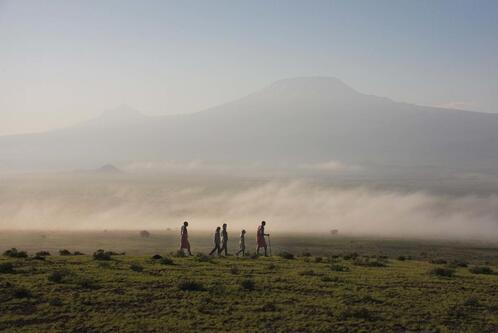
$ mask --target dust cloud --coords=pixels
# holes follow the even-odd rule
[[[111,177],[99,176],[64,175],[66,176],[3,179],[0,183],[0,230],[51,230],[156,229],[177,228],[182,221],[189,220],[193,230],[210,230],[224,222],[228,222],[233,230],[237,228],[255,229],[262,219],[268,220],[272,232],[308,232],[325,233],[338,228],[341,234],[441,238],[452,238],[493,240],[498,237],[498,195],[452,195],[436,194],[420,191],[408,191],[378,190],[365,187],[343,187],[318,185],[296,180],[274,181],[245,181],[223,184],[211,180],[183,182],[166,178],[117,176]]]

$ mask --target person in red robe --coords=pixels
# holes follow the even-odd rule
[[[265,238],[265,236],[269,236],[269,234],[265,234],[264,230],[266,223],[265,221],[262,221],[260,226],[258,227],[257,234],[257,249],[256,251],[258,256],[259,254],[260,248],[264,248],[264,251],[266,257],[267,255],[267,246]]]
[[[181,242],[180,251],[182,251],[185,249],[187,250],[190,256],[192,256],[190,245],[188,238],[188,233],[187,226],[188,228],[188,223],[186,220],[183,224],[183,225],[181,228]]]

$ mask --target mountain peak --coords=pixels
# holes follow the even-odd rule
[[[115,120],[124,119],[135,119],[145,117],[139,111],[129,106],[125,105],[121,105],[117,107],[116,108],[107,110],[102,113],[100,117],[102,119],[117,119]]]
[[[355,98],[362,95],[350,87],[340,80],[334,77],[294,77],[277,81],[263,89],[262,93],[272,95],[276,97],[280,96],[285,97],[292,97],[298,99],[313,100],[325,98],[331,100],[348,99]]]

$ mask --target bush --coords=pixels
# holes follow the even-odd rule
[[[350,260],[355,259],[359,256],[358,253],[354,252],[347,254],[345,254],[342,256],[344,260]]]
[[[248,278],[249,279],[245,279],[240,282],[240,286],[242,290],[251,291],[255,289],[255,282],[252,280]]]
[[[107,261],[113,259],[111,258],[112,252],[101,250],[103,249],[100,249],[95,252],[94,252],[93,256],[94,260]]]
[[[76,251],[72,254],[76,256],[84,255],[85,254],[79,251]]]
[[[31,292],[27,289],[23,287],[17,287],[13,289],[12,294],[14,298],[30,298],[33,296]]]
[[[165,257],[161,258],[159,262],[161,263],[159,264],[166,265],[174,265],[174,261],[170,258],[168,257]]]
[[[301,256],[304,257],[312,257],[312,254],[310,252],[306,251],[302,252]]]
[[[59,251],[59,255],[64,256],[69,256],[73,254],[69,251],[70,250],[64,249]]]
[[[277,267],[274,263],[270,263],[267,267],[269,270],[273,270],[277,268]]]
[[[429,263],[436,264],[447,264],[447,261],[443,259],[433,259],[429,261],[431,262]]]
[[[476,266],[469,268],[469,271],[474,274],[494,274],[494,272],[490,267],[486,266]]]
[[[95,280],[92,279],[87,277],[78,277],[80,278],[76,278],[74,282],[79,286],[82,288],[87,289],[97,289],[98,287],[98,286]]]
[[[47,251],[40,251],[36,253],[36,256],[41,256],[43,257],[50,256],[50,253]]]
[[[49,300],[49,305],[54,306],[62,306],[63,304],[62,300],[59,298],[55,297],[55,298]]]
[[[4,262],[6,263],[0,263],[0,273],[5,274],[10,273],[14,273],[14,266],[13,264],[9,262]]]
[[[285,251],[284,251],[280,253],[279,256],[284,259],[294,259],[294,255],[292,253]]]
[[[143,271],[143,267],[141,265],[133,263],[133,264],[130,265],[130,269],[135,272],[141,272]]]
[[[455,270],[450,268],[437,267],[429,271],[430,274],[432,275],[444,277],[450,277],[454,276],[455,272]]]
[[[406,259],[406,257],[404,256],[400,256],[396,259],[400,261],[405,261]]]
[[[202,253],[197,253],[195,257],[196,260],[200,262],[210,262],[211,260],[212,259],[208,256]]]
[[[453,260],[447,265],[452,268],[464,267],[468,267],[468,263],[462,260]]]
[[[187,257],[187,256],[183,250],[177,250],[173,255],[173,256],[178,257]]]
[[[345,266],[337,264],[332,264],[330,267],[332,271],[341,272],[348,272],[349,270],[349,268]]]
[[[58,283],[62,283],[70,274],[70,272],[66,270],[56,270],[58,271],[53,271],[50,275],[49,273],[48,280],[51,282]]]
[[[4,256],[7,256],[13,258],[27,258],[28,256],[26,252],[24,251],[19,251],[15,248],[11,248],[10,250],[6,250],[4,253]]]
[[[234,275],[238,275],[240,272],[239,268],[236,266],[232,266],[230,269],[230,273]]]
[[[312,270],[302,270],[304,271],[300,271],[299,274],[299,275],[304,276],[314,276],[315,274],[316,273]]]
[[[266,312],[275,312],[277,309],[276,305],[272,302],[267,302],[262,306],[260,310]]]
[[[46,258],[44,257],[46,256],[42,256],[36,255],[31,259],[36,260],[45,261]]]
[[[478,299],[475,296],[471,296],[465,300],[464,305],[464,306],[471,307],[478,307],[480,304]]]
[[[387,264],[383,261],[378,259],[370,260],[370,258],[366,257],[362,258],[356,258],[353,260],[353,264],[357,266],[370,267],[385,267],[386,265]]]
[[[341,281],[338,277],[334,276],[328,276],[326,275],[321,277],[321,281],[326,282],[337,282]]]
[[[192,280],[183,280],[179,282],[178,287],[180,290],[185,291],[201,291],[205,290],[204,286],[200,283]]]
[[[145,230],[141,230],[143,231],[139,231],[141,232],[139,233],[142,238],[148,238],[152,235],[147,231]]]
[[[161,255],[157,254],[154,255],[150,258],[154,260],[159,260],[163,258]]]
[[[320,263],[324,260],[323,259],[322,257],[315,257],[314,261],[316,262],[314,263]]]

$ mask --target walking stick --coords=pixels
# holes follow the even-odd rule
[[[270,235],[268,235],[268,241],[270,256],[272,256],[272,250],[271,246]]]

